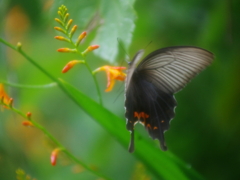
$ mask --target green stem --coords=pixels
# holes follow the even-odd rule
[[[97,92],[99,103],[102,107],[103,105],[103,103],[101,94],[99,85],[95,75],[93,74],[91,69],[89,65],[85,59],[85,56],[82,55],[80,51],[79,53],[78,46],[77,44],[73,42],[72,38],[74,33],[71,34],[69,33],[70,27],[67,28],[67,25],[65,21],[64,22],[65,15],[67,12],[68,11],[61,12],[64,14],[60,15],[60,19],[61,18],[63,24],[62,26],[65,30],[66,33],[65,34],[68,38],[69,42],[73,45],[77,53],[81,55],[84,59],[85,63],[84,63],[88,70],[92,76],[94,81],[95,87],[96,85]]]
[[[100,89],[99,84],[97,80],[95,75],[93,74],[91,69],[89,65],[85,59],[83,60],[85,61],[84,65],[85,64],[88,70],[92,76],[94,81],[95,87],[96,85],[97,92],[99,103],[99,104],[103,106],[103,103]],[[81,55],[83,58],[85,58],[78,49],[76,44],[72,41],[72,36],[69,35],[69,33],[67,33],[66,34],[68,37],[70,41],[70,42],[74,47],[77,53]],[[64,27],[66,31],[67,32],[68,30],[65,26]]]
[[[85,64],[87,68],[91,74],[93,78],[97,91],[100,105],[103,105],[102,98],[99,85],[95,75],[93,74],[91,69],[89,65],[88,66],[88,62],[87,64],[85,60]]]
[[[47,88],[51,88],[57,86],[57,83],[53,83],[42,85],[24,85],[20,84],[12,83],[5,81],[0,81],[0,83],[2,83],[9,86],[19,88],[29,88],[36,89]]]
[[[78,104],[74,97],[70,95],[66,89],[62,84],[59,79],[58,79],[53,76],[43,68],[39,65],[23,51],[22,52],[21,47],[18,47],[18,48],[5,41],[1,38],[0,37],[0,42],[2,42],[2,43],[16,51],[17,51],[31,63],[52,80],[57,83],[59,87],[71,100],[77,104]],[[101,177],[105,179],[110,179],[93,170],[85,164],[79,160],[72,154],[63,147],[48,131],[43,127],[34,121],[31,121],[34,125],[36,127],[39,129],[57,145],[64,150],[61,151],[64,152],[67,156],[78,164],[79,164],[83,167],[91,172],[97,176]],[[28,119],[25,114],[20,111],[1,102],[2,104],[7,106],[14,111],[25,118]]]

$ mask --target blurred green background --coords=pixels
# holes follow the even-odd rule
[[[135,0],[127,1],[88,0],[71,1],[25,0],[0,0],[0,37],[15,45],[21,41],[24,50],[40,64],[54,75],[69,82],[93,99],[97,100],[96,91],[92,78],[84,66],[78,65],[66,74],[62,74],[61,70],[66,63],[73,59],[79,59],[78,55],[57,53],[56,49],[69,46],[67,44],[56,40],[53,37],[59,34],[52,28],[58,25],[54,20],[57,15],[57,8],[62,4],[67,5],[71,17],[79,27],[77,34],[87,29],[91,30],[86,40],[80,47],[83,51],[89,44],[101,44],[99,51],[88,55],[87,59],[92,69],[108,64],[128,66],[124,61],[125,53],[118,45],[117,38],[121,40],[123,46],[131,58],[140,49],[146,48],[147,53],[159,48],[177,45],[190,45],[204,48],[214,53],[216,57],[212,65],[199,75],[183,90],[175,95],[178,102],[176,110],[176,116],[171,123],[171,127],[165,134],[169,151],[198,172],[205,179],[238,179],[240,175],[240,95],[240,30],[239,15],[240,1],[198,0]],[[123,146],[103,128],[70,100],[57,87],[45,89],[25,89],[6,86],[7,91],[14,99],[14,105],[24,112],[31,111],[34,118],[47,129],[75,155],[85,162],[112,179],[132,179],[137,180],[158,179],[139,158],[127,152],[127,147]],[[40,131],[33,128],[26,128],[21,125],[22,118],[9,110],[0,111],[0,179],[9,180],[16,179],[15,171],[19,168],[23,169],[29,175],[38,179],[60,180],[65,179],[97,179],[97,177],[77,166],[64,156],[60,156],[57,166],[53,167],[50,163],[51,144]],[[52,83],[49,79],[17,53],[0,43],[0,80],[29,85],[38,85]],[[107,83],[105,72],[97,74],[105,107],[124,120],[124,83],[118,81],[112,92],[104,93]],[[118,16],[126,18],[120,26],[110,26],[116,23],[113,14],[120,12]],[[148,133],[138,124],[136,128],[143,136],[148,138]],[[156,141],[152,141],[154,145],[158,145]],[[103,35],[103,30],[108,36]]]

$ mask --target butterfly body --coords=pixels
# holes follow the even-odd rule
[[[143,54],[143,50],[140,50],[129,64],[128,74],[127,75],[125,91],[126,91],[126,99],[125,103],[126,111],[125,115],[127,120],[127,128],[131,133],[131,140],[129,148],[130,153],[134,151],[134,125],[139,122],[144,125],[151,138],[160,140],[160,146],[162,150],[167,150],[164,138],[164,133],[169,127],[169,122],[175,115],[174,110],[177,104],[173,94],[180,90],[198,73],[212,62],[213,58],[213,54],[203,49],[189,46],[177,46],[157,50],[151,53],[147,56],[139,63],[140,60]]]

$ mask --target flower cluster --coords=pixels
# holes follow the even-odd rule
[[[73,19],[69,19],[69,14],[67,11],[67,10],[66,6],[62,5],[63,6],[59,7],[58,14],[60,18],[55,18],[55,21],[62,27],[55,27],[53,28],[63,34],[65,35],[63,36],[55,36],[55,39],[62,41],[68,42],[74,46],[74,48],[70,48],[64,47],[65,48],[60,48],[56,51],[63,53],[78,53],[84,58],[87,54],[87,53],[99,48],[99,45],[92,45],[88,47],[88,48],[81,52],[78,49],[79,44],[81,43],[83,39],[87,36],[87,32],[85,31],[80,34],[75,42],[73,40],[73,38],[72,38],[75,33],[77,29],[77,25],[73,25],[71,29],[72,22],[73,24]],[[85,60],[72,60],[66,64],[62,71],[62,73],[65,73],[77,64],[81,63],[85,63]]]
[[[77,25],[73,25],[73,26],[74,27],[70,28],[73,22],[73,20],[69,18],[69,12],[68,14],[67,9],[63,4],[60,8],[59,6],[58,14],[60,17],[60,19],[56,18],[55,17],[55,21],[62,27],[54,27],[54,29],[66,35],[64,36],[66,37],[60,36],[55,36],[55,39],[71,43],[74,47],[75,48],[60,48],[56,51],[61,52],[78,53],[84,58],[87,54],[87,53],[99,48],[99,45],[92,45],[88,47],[88,48],[81,52],[79,52],[77,48],[83,39],[87,36],[87,32],[85,31],[80,34],[77,39],[76,42],[73,42],[72,38],[77,29]],[[102,66],[93,71],[92,73],[94,76],[96,72],[101,71],[106,71],[108,83],[107,84],[107,89],[104,91],[108,92],[111,91],[115,83],[115,80],[124,81],[126,77],[126,73],[121,72],[127,68],[125,67],[104,66]],[[88,66],[86,61],[84,60],[71,60],[66,64],[62,70],[62,74],[67,72],[73,67],[77,64],[85,64]]]

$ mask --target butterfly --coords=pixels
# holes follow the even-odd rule
[[[169,129],[170,120],[174,119],[175,113],[174,111],[177,104],[173,94],[179,91],[193,78],[213,61],[214,55],[210,52],[201,48],[190,46],[176,46],[156,50],[148,55],[140,62],[139,62],[144,53],[144,50],[138,51],[131,62],[129,62],[129,69],[128,67],[125,88],[125,97],[126,95],[125,106],[126,110],[125,115],[127,121],[126,128],[131,132],[131,138],[129,146],[129,152],[134,152],[134,126],[136,123],[140,123],[144,125],[149,134],[152,139],[158,139],[160,143],[160,147],[165,152],[167,148],[164,137],[164,132]]]

